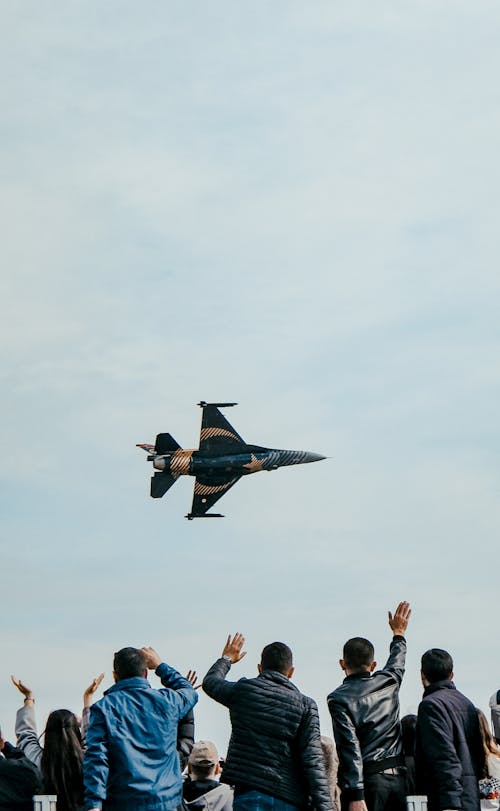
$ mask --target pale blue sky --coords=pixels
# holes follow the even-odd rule
[[[496,641],[499,504],[499,253],[500,10],[496,2],[252,2],[20,2],[5,0],[0,7],[1,207],[2,370],[1,431],[1,589],[4,612],[0,674],[0,723],[11,732],[18,697],[7,681],[12,672],[34,685],[40,717],[61,704],[78,710],[82,688],[102,669],[109,685],[112,652],[124,644],[154,644],[175,667],[207,669],[231,630],[247,633],[249,654],[233,676],[252,674],[262,646],[275,638],[289,642],[296,654],[296,683],[319,702],[324,734],[332,734],[324,697],[342,678],[337,663],[344,639],[357,633],[374,639],[382,663],[389,639],[385,613],[406,597],[414,606],[402,710],[415,709],[420,696],[418,658],[428,646],[447,646],[456,659],[457,684],[482,707],[500,683],[500,654]],[[239,401],[226,415],[249,443],[315,451],[333,458],[319,464],[254,476],[238,485],[221,501],[222,521],[184,521],[192,496],[192,480],[184,479],[160,502],[148,496],[150,467],[136,445],[169,430],[184,447],[197,447],[200,399]],[[225,746],[228,729],[224,711],[200,697],[197,734]]]

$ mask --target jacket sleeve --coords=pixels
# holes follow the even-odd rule
[[[230,663],[225,659],[221,657],[212,665],[203,680],[203,690],[211,698],[227,707],[231,707],[233,701],[235,688],[237,683],[233,682],[227,682],[225,678],[230,669]]]
[[[81,721],[80,726],[80,730],[82,741],[82,745],[84,752],[86,745],[86,738],[90,722],[90,713],[91,707],[84,707],[82,711]]]
[[[194,714],[191,709],[178,723],[177,738],[177,749],[179,756],[181,771],[183,771],[186,767],[188,759],[194,744],[195,729]]]
[[[339,784],[343,795],[349,802],[364,799],[363,764],[361,750],[354,723],[345,707],[333,698],[329,698],[328,704],[332,720],[333,729],[339,760]]]
[[[15,728],[18,748],[22,750],[28,759],[38,767],[40,766],[43,750],[39,742],[36,724],[35,710],[33,705],[25,705],[17,711]]]
[[[305,711],[298,732],[299,753],[302,770],[307,784],[313,807],[316,811],[332,811],[332,802],[330,788],[327,778],[321,745],[321,739],[317,704],[309,698],[306,702]]]
[[[176,670],[165,663],[161,663],[155,671],[160,678],[164,689],[160,691],[167,699],[171,705],[177,707],[179,719],[183,718],[197,703],[198,697],[196,692],[188,680],[182,676]]]
[[[107,783],[109,771],[108,736],[104,716],[99,707],[95,704],[90,711],[90,721],[86,737],[86,748],[83,762],[84,804],[85,809],[101,808],[107,794]]]
[[[420,705],[418,711],[418,727],[417,766],[418,773],[425,774],[425,783],[433,786],[437,802],[436,809],[462,809],[462,767],[456,752],[452,725],[450,719],[435,702],[423,700]]]
[[[389,657],[383,670],[388,671],[394,674],[401,685],[405,670],[406,651],[407,649],[405,637],[396,634],[391,641]]]

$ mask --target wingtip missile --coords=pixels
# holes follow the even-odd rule
[[[196,518],[221,518],[226,517],[222,514],[211,513],[197,514],[189,513],[185,515],[185,518],[191,521],[192,520]]]
[[[224,407],[233,407],[239,404],[236,402],[208,402],[201,400],[197,405],[203,408],[210,406],[219,407],[217,408]]]

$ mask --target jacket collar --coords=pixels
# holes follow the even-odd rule
[[[277,671],[267,670],[263,670],[258,677],[269,681],[273,681],[289,688],[293,690],[298,690],[298,688],[284,675]]]
[[[372,672],[363,671],[361,672],[353,673],[349,675],[344,678],[343,683],[349,682],[349,681],[353,680],[364,679],[368,679],[372,677]]]
[[[449,689],[456,690],[455,684],[450,680],[441,680],[428,685],[424,690],[424,697],[437,691],[441,689]]]
[[[131,678],[119,680],[104,692],[104,695],[123,690],[151,688],[149,681],[143,677],[131,677]]]

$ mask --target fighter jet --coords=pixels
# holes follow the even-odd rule
[[[182,474],[196,477],[191,512],[185,516],[188,520],[205,517],[225,517],[221,514],[207,512],[220,498],[244,476],[263,470],[272,471],[280,467],[324,460],[324,456],[312,452],[271,449],[246,443],[219,410],[237,405],[237,403],[209,403],[202,401],[198,404],[202,409],[202,419],[199,446],[198,450],[184,450],[168,432],[158,434],[154,445],[144,443],[136,445],[148,453],[147,460],[152,462],[155,472],[151,479],[151,498],[162,498]]]

